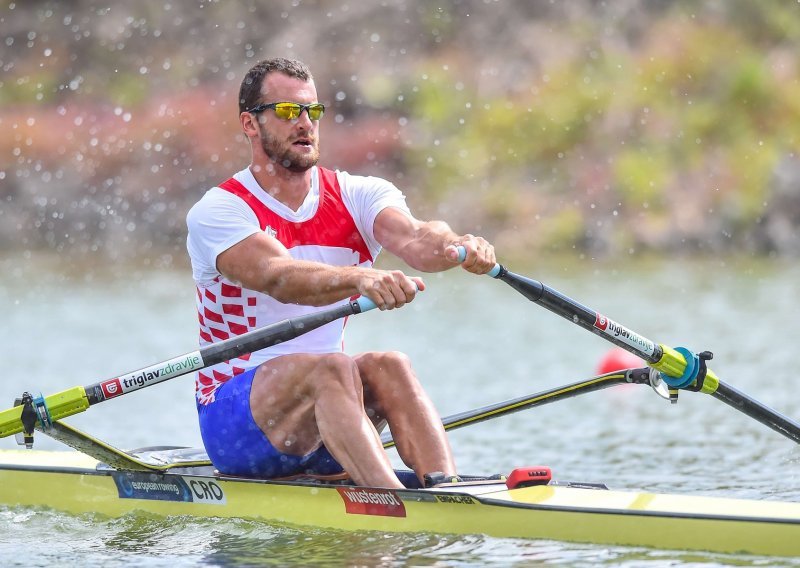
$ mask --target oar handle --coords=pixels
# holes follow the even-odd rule
[[[361,296],[352,302],[358,305],[360,309],[360,313],[371,310],[377,308],[376,304],[372,300],[365,296]],[[415,289],[415,293],[419,293],[419,288],[416,283],[412,281]]]
[[[354,300],[354,303],[359,306],[359,313],[361,313],[377,308],[377,306],[372,300],[365,296],[360,296],[358,299]]]
[[[458,262],[461,263],[466,259],[466,248],[462,245],[457,245],[458,257]],[[486,274],[494,278],[495,278],[499,275],[503,267],[499,264],[496,263],[494,267]]]

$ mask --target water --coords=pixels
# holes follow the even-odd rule
[[[678,405],[669,405],[646,387],[627,386],[591,394],[471,426],[450,433],[460,470],[467,473],[507,472],[516,465],[549,464],[557,479],[603,482],[614,488],[800,501],[799,447],[774,432],[708,396],[682,392]],[[523,566],[543,564],[649,566],[800,565],[798,560],[739,557],[472,536],[397,535],[310,530],[255,522],[153,518],[140,515],[111,519],[0,507],[0,565],[165,566],[343,565],[352,566]],[[0,406],[7,407],[24,390],[49,394],[77,385],[86,385],[193,350],[196,344],[193,288],[188,270],[112,266],[87,269],[51,259],[2,258],[0,296],[5,317],[3,344],[4,379],[0,382]],[[797,337],[798,268],[787,264],[707,261],[607,265],[588,262],[514,267],[655,341],[715,352],[712,367],[723,380],[796,420],[800,415],[800,397],[794,396],[794,351],[791,338]],[[348,325],[348,350],[397,349],[409,354],[441,414],[446,415],[559,386],[591,376],[608,343],[533,304],[502,283],[455,272],[427,276],[428,290],[407,308],[392,312],[372,312],[354,317]],[[167,444],[199,446],[191,379],[185,376],[96,406],[67,421],[122,448]],[[61,445],[40,435],[36,442],[39,449],[63,449]],[[0,448],[16,447],[12,439],[0,440]]]

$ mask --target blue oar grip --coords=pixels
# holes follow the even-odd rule
[[[372,300],[367,297],[362,295],[354,301],[358,304],[361,313],[377,308],[377,306]],[[417,287],[417,293],[419,290],[414,282],[415,289]]]
[[[354,301],[359,305],[361,313],[377,308],[376,304],[372,300],[365,296],[361,296]]]
[[[669,386],[673,388],[680,389],[685,388],[692,384],[697,378],[700,368],[700,363],[698,355],[683,347],[675,347],[674,350],[682,355],[686,362],[686,367],[684,373],[679,377],[670,376],[662,372],[660,374],[663,381]]]
[[[458,256],[458,260],[460,264],[465,260],[466,256],[466,250],[464,246],[460,245],[457,246]],[[501,270],[501,266],[499,264],[495,264],[495,265],[486,275],[493,277],[497,277]]]

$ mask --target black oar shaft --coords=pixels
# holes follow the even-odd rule
[[[375,306],[364,297],[339,306],[285,320],[203,347],[197,351],[84,387],[89,405],[96,404],[113,397],[140,389],[250,353],[288,341],[341,318],[371,309]]]
[[[719,386],[715,392],[710,395],[714,397],[797,443],[800,443],[800,424],[739,391],[733,387],[720,381]]]
[[[323,311],[281,321],[269,326],[269,331],[255,330],[203,348],[203,361],[209,366],[294,339],[308,332],[346,316],[353,315],[360,312],[357,302],[350,302],[341,306]]]
[[[489,273],[495,278],[502,280],[531,301],[600,336],[604,339],[638,356],[657,368],[666,353],[662,346],[651,341],[626,328],[535,280],[511,272],[497,264],[496,273]],[[709,394],[797,443],[800,443],[800,424],[790,419],[730,386],[717,379],[718,385]]]
[[[662,356],[662,350],[658,345],[620,326],[620,334],[616,337],[605,332],[598,327],[598,320],[599,314],[595,311],[564,295],[540,282],[509,271],[501,266],[499,273],[495,278],[500,279],[533,302],[585,329],[628,351],[650,363],[658,362]],[[639,337],[645,344],[652,344],[652,353],[622,339],[631,336]]]

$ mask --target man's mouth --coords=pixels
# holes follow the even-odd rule
[[[312,139],[303,138],[297,140],[292,143],[293,146],[309,147],[313,146]]]

